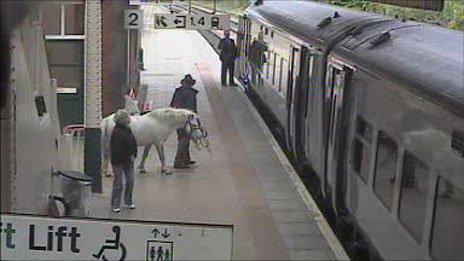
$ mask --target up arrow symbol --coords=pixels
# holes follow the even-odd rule
[[[158,234],[160,234],[159,230],[155,228],[156,229],[154,229],[150,232],[153,233],[155,238],[157,238]]]

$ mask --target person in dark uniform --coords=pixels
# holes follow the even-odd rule
[[[263,64],[267,62],[265,52],[268,50],[266,45],[264,41],[263,40],[263,36],[262,32],[260,32],[257,39],[256,40],[255,38],[250,46],[249,59],[251,63],[250,64],[252,68],[252,83],[255,84],[259,84],[256,79],[258,78],[261,73],[262,75]]]
[[[224,38],[220,40],[218,47],[220,51],[221,69],[221,82],[224,87],[226,85],[227,71],[229,71],[229,84],[233,86],[237,86],[234,82],[234,65],[235,59],[237,55],[237,51],[236,46],[234,40],[230,38],[230,31],[226,30],[224,33]]]
[[[181,81],[181,87],[177,88],[174,93],[172,99],[170,106],[174,108],[182,108],[190,110],[197,113],[197,101],[196,96],[199,91],[191,87],[196,83],[196,82],[189,73]],[[188,168],[188,166],[197,163],[191,160],[190,155],[189,149],[190,143],[190,138],[188,134],[184,128],[177,130],[178,140],[178,144],[177,151],[174,163],[174,168]]]
[[[133,164],[134,160],[137,156],[137,143],[129,127],[130,121],[130,116],[128,112],[120,109],[115,113],[114,120],[116,124],[112,132],[110,144],[111,156],[111,163],[113,167],[114,178],[111,203],[113,212],[116,213],[120,212],[120,201],[123,188],[123,178],[126,178],[126,186],[124,198],[124,202],[127,207],[131,209],[135,209],[135,205],[132,200],[132,196],[134,180],[134,175]]]

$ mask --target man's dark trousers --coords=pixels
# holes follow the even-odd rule
[[[229,71],[229,84],[232,85],[234,84],[234,68],[235,62],[234,64],[234,59],[230,59],[232,60],[222,61],[221,66],[221,81],[222,85],[226,85],[227,71]]]
[[[190,138],[188,134],[185,129],[179,129],[177,130],[178,138],[178,144],[177,153],[175,157],[175,164],[185,164],[191,161],[189,149],[190,143]]]

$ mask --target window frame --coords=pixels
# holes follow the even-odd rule
[[[85,1],[79,0],[74,1],[58,2],[51,2],[47,5],[60,5],[60,17],[59,21],[60,25],[60,35],[45,35],[45,42],[60,41],[81,41],[84,48],[82,70],[83,71],[82,76],[82,88],[84,88],[85,82],[84,84],[85,72],[85,39],[86,41],[85,32],[85,9],[86,5]],[[84,25],[84,30],[82,35],[72,34],[66,35],[66,21],[65,10],[66,5],[83,5],[84,9],[84,15],[83,19]],[[63,87],[57,84],[57,93],[71,93],[76,94],[78,88],[74,87]],[[42,16],[42,12],[40,15]]]
[[[85,2],[83,1],[68,1],[70,2],[65,2],[51,3],[48,5],[59,5],[60,7],[60,34],[56,35],[45,35],[45,40],[85,40],[85,27],[83,34],[66,34],[66,15],[65,6],[68,5],[83,5],[84,7],[84,27],[85,25]]]
[[[377,132],[375,129],[373,124],[365,118],[361,113],[355,112],[354,115],[355,120],[353,122],[353,133],[351,138],[350,159],[349,157],[350,163],[350,170],[360,179],[367,185],[370,184],[373,161],[373,153],[376,153],[376,143],[374,142],[377,138]],[[363,150],[368,149],[367,153],[365,153],[369,155],[368,170],[367,168],[366,173],[365,179],[361,174],[361,167],[358,172],[354,167],[355,166],[354,162],[354,158],[356,154],[354,150],[355,146],[355,142],[358,142],[363,146]],[[366,123],[370,125],[371,129],[371,139],[370,141],[363,136],[358,132],[358,124],[360,118]],[[362,164],[362,160],[360,164],[360,168]]]
[[[48,64],[51,75],[52,73],[52,68],[57,67],[57,68],[62,67],[69,67],[78,68],[78,67],[82,69],[81,80],[81,85],[76,87],[68,86],[63,86],[58,84],[58,77],[52,77],[56,79],[57,79],[57,92],[60,93],[67,93],[65,94],[72,93],[76,93],[78,89],[85,88],[85,53],[85,42],[80,40],[74,40],[66,39],[68,40],[63,40],[57,39],[59,40],[49,40],[44,44],[51,43],[55,42],[64,43],[70,43],[74,42],[80,44],[82,47],[82,64],[64,63],[52,63],[50,59],[50,57],[48,57]],[[72,92],[69,92],[73,89],[73,90],[76,90]]]
[[[426,231],[432,229],[427,222],[426,217],[429,213],[429,204],[428,197],[433,196],[434,198],[434,193],[435,189],[431,190],[433,195],[427,195],[431,189],[429,186],[432,184],[431,181],[434,180],[433,186],[437,186],[433,174],[433,165],[427,165],[418,158],[412,151],[404,148],[401,154],[398,154],[402,157],[401,159],[400,180],[399,185],[398,198],[396,208],[396,217],[398,221],[401,225],[415,241],[416,243],[420,245],[424,244],[427,240],[425,236]],[[424,217],[422,227],[421,233],[417,238],[412,229],[401,219],[401,208],[403,196],[403,181],[405,177],[404,172],[406,161],[406,157],[408,154],[413,157],[427,168],[428,182],[427,180],[428,186],[426,192],[423,217]]]

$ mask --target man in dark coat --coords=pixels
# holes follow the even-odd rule
[[[230,31],[225,30],[224,33],[224,38],[220,40],[218,47],[220,51],[221,69],[221,82],[224,87],[226,85],[227,71],[229,71],[229,84],[233,86],[237,86],[234,82],[234,65],[237,54],[236,46],[234,40],[230,38]]]
[[[137,146],[136,141],[129,127],[130,121],[130,116],[128,112],[124,110],[119,110],[115,113],[114,120],[116,124],[112,132],[110,148],[111,154],[111,161],[113,168],[114,178],[111,204],[112,206],[112,211],[116,213],[120,212],[120,201],[123,188],[123,176],[126,180],[126,186],[124,198],[125,203],[128,208],[134,209],[135,205],[132,200],[132,195],[134,180],[134,175],[133,164],[134,160],[137,155]]]
[[[174,93],[170,106],[174,108],[182,108],[190,110],[197,113],[197,101],[196,96],[199,91],[191,87],[197,82],[192,78],[192,76],[188,74],[181,81],[181,87],[177,88]],[[174,168],[188,168],[188,166],[197,163],[191,160],[189,149],[190,143],[190,137],[184,128],[177,130],[178,138],[178,144],[176,158],[175,156]]]

